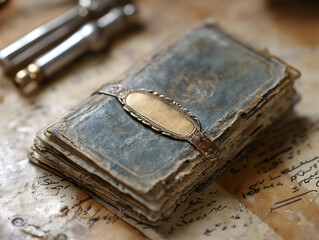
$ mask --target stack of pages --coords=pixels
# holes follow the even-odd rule
[[[197,187],[206,181],[210,181],[228,165],[238,152],[254,139],[257,134],[292,107],[295,97],[294,82],[299,76],[298,72],[276,58],[257,50],[226,33],[214,24],[207,24],[194,30],[183,38],[156,54],[147,61],[132,70],[118,82],[123,88],[131,90],[146,89],[153,91],[140,90],[158,98],[148,98],[141,94],[136,99],[107,95],[101,91],[94,94],[79,106],[39,132],[34,142],[33,150],[28,157],[35,163],[71,179],[95,195],[102,203],[121,217],[131,218],[143,223],[155,225],[169,217],[177,206]],[[200,122],[201,139],[209,139],[206,145],[199,141],[198,145],[194,144],[193,132],[186,133],[185,137],[174,137],[174,131],[184,131],[182,121],[173,118],[186,113],[186,118]],[[178,106],[171,110],[156,110],[162,99],[166,105]],[[131,104],[139,104],[135,112],[124,110],[122,105]],[[157,115],[162,115],[163,125],[157,122]],[[154,104],[153,115],[144,114],[144,109],[147,114]],[[111,89],[108,85],[100,89]]]

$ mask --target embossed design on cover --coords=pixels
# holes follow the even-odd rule
[[[206,98],[212,97],[218,81],[218,75],[212,70],[206,73],[205,69],[197,68],[197,72],[190,70],[180,74],[178,77],[169,80],[170,87],[167,91],[170,95],[174,96],[174,99],[180,102],[195,103],[200,103]],[[187,86],[187,88],[184,87]]]

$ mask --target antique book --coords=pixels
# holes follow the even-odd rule
[[[146,224],[155,225],[170,217],[176,207],[198,186],[204,187],[206,182],[213,180],[233,158],[267,126],[286,112],[293,105],[295,97],[294,82],[299,76],[299,72],[274,56],[254,48],[226,33],[214,24],[206,24],[198,28],[154,55],[146,61],[130,70],[114,84],[106,84],[84,102],[39,132],[29,157],[32,162],[71,179],[95,195],[102,203],[121,217],[130,218]]]

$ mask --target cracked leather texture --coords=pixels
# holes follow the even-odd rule
[[[247,112],[256,106],[260,99],[279,84],[287,75],[287,67],[275,59],[247,46],[221,30],[215,25],[209,24],[196,29],[160,53],[156,55],[138,71],[128,76],[120,83],[131,89],[138,88],[145,88],[154,90],[175,100],[188,109],[201,121],[202,131],[213,140],[225,131],[238,116],[241,112]],[[95,94],[75,110],[70,113],[58,124],[51,128],[50,132],[77,150],[90,159],[114,178],[118,179],[133,188],[150,189],[156,184],[159,179],[164,179],[177,169],[181,162],[192,157],[197,151],[186,142],[172,139],[155,132],[135,120],[128,115],[115,97],[105,96]]]

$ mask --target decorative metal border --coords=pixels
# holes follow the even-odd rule
[[[176,139],[183,140],[187,141],[193,145],[202,155],[208,159],[214,158],[218,152],[218,147],[207,137],[201,132],[201,125],[199,119],[186,108],[174,100],[153,90],[143,88],[130,90],[122,85],[115,84],[113,85],[105,85],[100,88],[96,93],[104,94],[116,97],[121,104],[124,110],[129,113],[132,117],[136,119],[143,124],[149,127],[153,130],[162,134]],[[171,106],[176,110],[184,114],[193,124],[194,128],[192,132],[186,136],[181,135],[173,132],[162,127],[152,121],[139,113],[128,105],[126,101],[129,95],[136,92],[138,92],[155,96]]]

